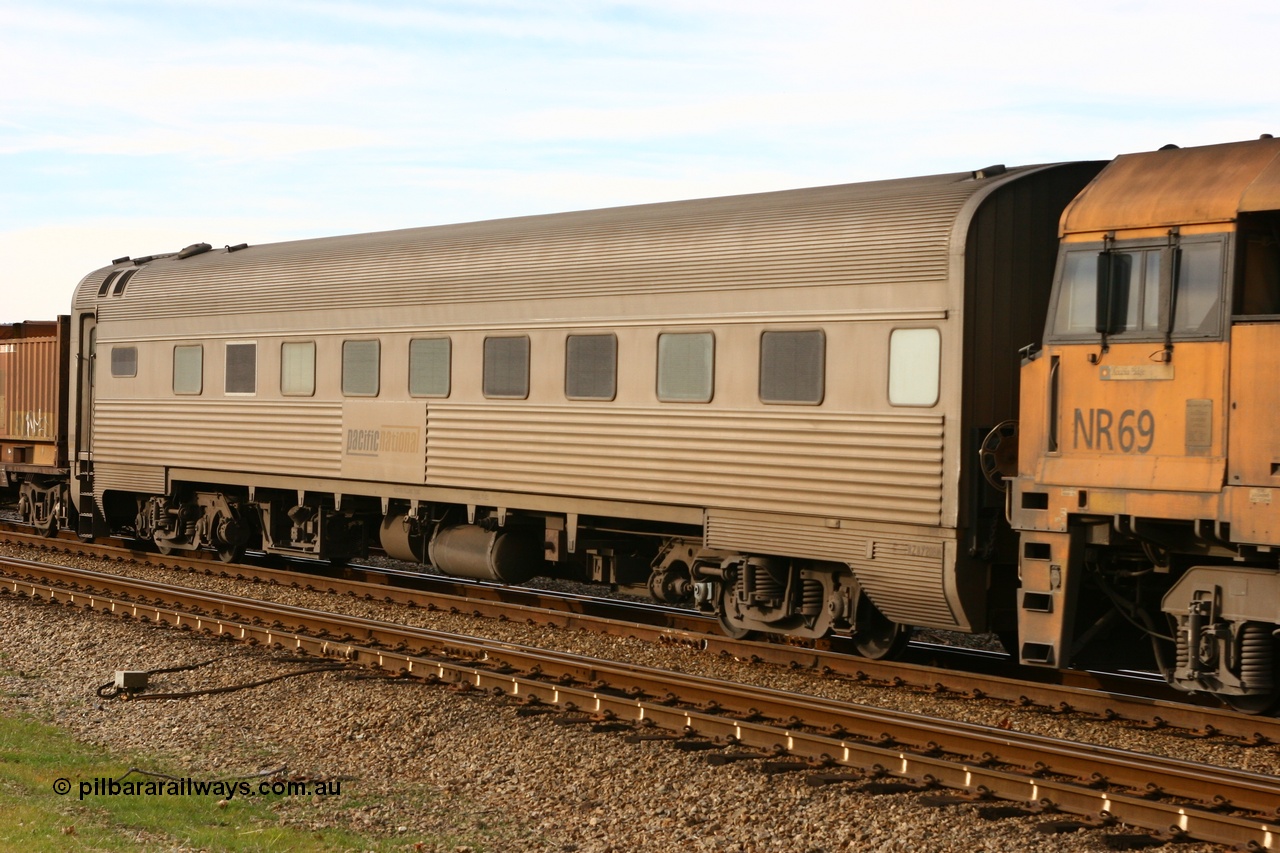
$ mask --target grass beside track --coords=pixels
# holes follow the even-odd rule
[[[462,839],[378,838],[338,829],[312,830],[286,824],[275,810],[284,797],[268,795],[222,800],[216,795],[80,796],[80,782],[98,779],[120,779],[132,766],[181,778],[188,773],[142,759],[123,759],[103,749],[78,742],[63,731],[24,715],[0,714],[0,816],[0,850],[44,851],[86,850],[121,851],[143,849],[232,851],[314,850],[318,851],[436,849],[438,843],[452,850]],[[133,773],[125,781],[164,782],[160,778]],[[61,795],[54,791],[59,779],[70,783],[69,793]]]

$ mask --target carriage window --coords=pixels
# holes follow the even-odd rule
[[[411,339],[409,350],[409,391],[412,396],[439,397],[448,397],[450,393],[451,367],[451,340],[447,338]]]
[[[529,366],[530,342],[527,336],[486,338],[484,344],[483,393],[486,398],[526,399],[529,392]]]
[[[940,333],[936,328],[896,329],[890,334],[889,371],[889,400],[892,405],[929,407],[938,403],[940,378]]]
[[[825,334],[820,330],[810,331],[767,331],[762,334],[760,344],[759,396],[761,401],[767,403],[821,404],[824,395],[825,361]]]
[[[566,361],[565,394],[568,399],[591,400],[614,400],[616,393],[617,341],[614,334],[594,335],[569,335],[566,342]]]
[[[343,342],[342,379],[342,391],[345,396],[377,396],[379,392],[380,350],[380,342],[376,340],[352,340]]]
[[[281,394],[287,396],[313,396],[315,391],[315,361],[316,355],[315,342],[284,342],[281,346]]]
[[[225,383],[224,388],[226,394],[256,394],[256,343],[227,343],[225,351]]]
[[[185,345],[173,347],[173,393],[181,395],[200,395],[203,389],[203,347],[199,345]]]
[[[113,346],[111,350],[111,376],[116,377],[135,377],[137,373],[137,348],[133,346]]]
[[[713,397],[714,338],[711,333],[669,333],[659,335],[658,346],[657,393],[659,400],[678,402],[709,402]]]

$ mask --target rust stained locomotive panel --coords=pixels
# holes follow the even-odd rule
[[[1063,215],[1060,231],[1064,235],[1132,229],[1234,221],[1240,212],[1280,209],[1280,139],[1121,155],[1081,193]]]

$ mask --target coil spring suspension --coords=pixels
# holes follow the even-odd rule
[[[1266,690],[1274,686],[1275,646],[1269,627],[1258,623],[1250,623],[1242,627],[1240,641],[1240,679],[1251,689]],[[1181,656],[1181,642],[1178,652]]]
[[[785,586],[783,582],[776,578],[767,565],[761,564],[752,564],[753,578],[752,589],[757,600],[781,601],[785,594]]]
[[[1176,648],[1175,671],[1180,672],[1184,672],[1190,667],[1190,651],[1188,635],[1188,630],[1185,628],[1176,632]]]
[[[822,612],[825,598],[822,583],[815,579],[807,578],[803,580],[802,597],[800,611],[803,616],[810,617],[820,615]]]

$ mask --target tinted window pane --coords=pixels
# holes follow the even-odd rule
[[[1095,331],[1096,315],[1097,263],[1098,253],[1094,251],[1068,253],[1065,258],[1062,284],[1058,303],[1054,330],[1056,334],[1074,334],[1091,333]]]
[[[825,334],[821,331],[763,332],[760,345],[760,399],[767,403],[796,403],[819,404],[823,401],[825,368]]]
[[[175,346],[173,352],[173,393],[178,394],[198,395],[202,393],[203,377],[203,371],[202,346]]]
[[[657,391],[659,399],[665,401],[710,402],[713,390],[714,339],[711,333],[678,333],[659,335]]]
[[[410,394],[416,396],[447,397],[450,393],[451,340],[447,338],[411,340],[409,353],[410,359],[409,374]]]
[[[484,349],[484,369],[483,392],[486,397],[525,399],[528,395],[529,377],[529,338],[523,336],[486,338]]]
[[[362,340],[360,341],[345,341],[343,345],[343,361],[342,384],[343,394],[349,396],[376,396],[379,390],[380,346],[378,340]]]
[[[292,396],[313,396],[315,389],[315,342],[286,342],[281,345],[281,394]]]
[[[133,377],[137,375],[137,348],[132,346],[124,347],[117,346],[111,348],[111,373],[113,377]]]
[[[256,394],[256,344],[252,343],[226,344],[226,361],[225,392],[229,394]]]
[[[613,400],[616,394],[616,359],[617,343],[614,334],[600,335],[570,335],[566,344],[566,397],[574,399]]]
[[[1184,245],[1181,247],[1175,313],[1175,331],[1206,334],[1217,333],[1219,296],[1222,282],[1222,245],[1218,243]]]

